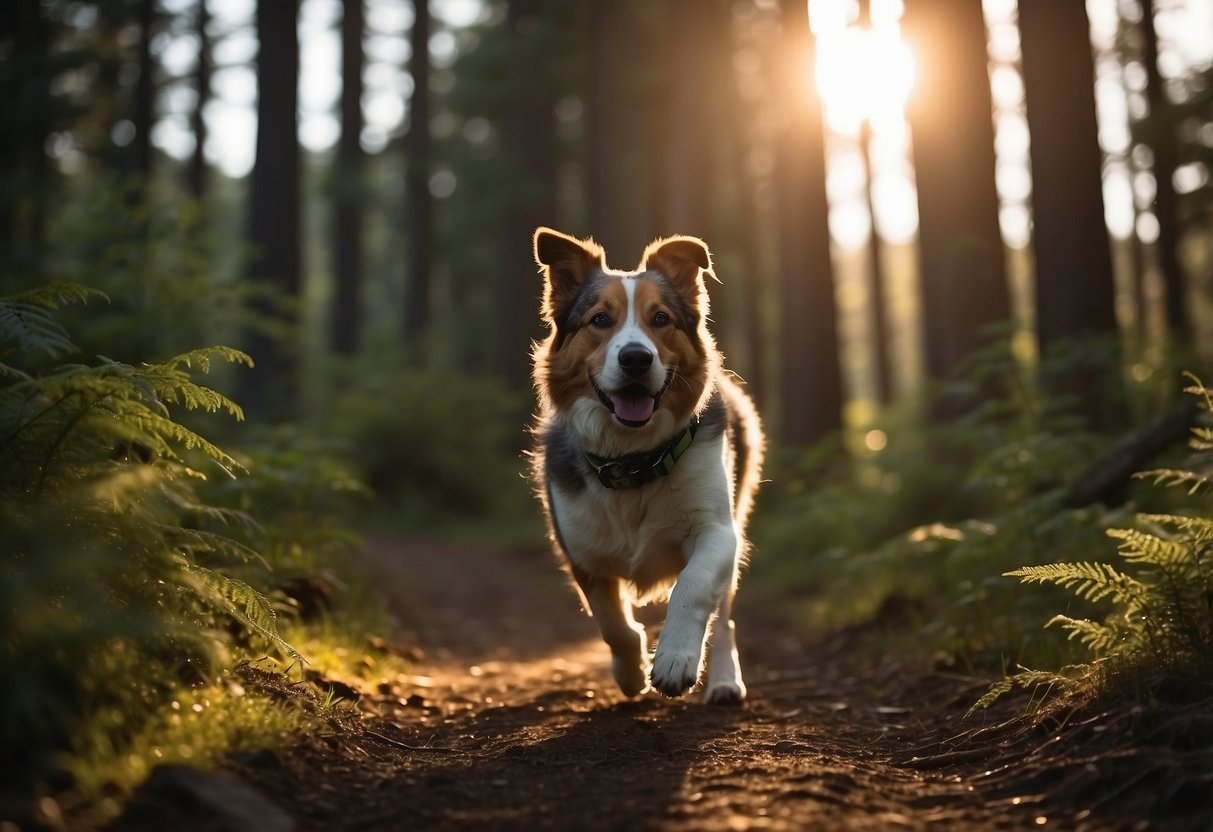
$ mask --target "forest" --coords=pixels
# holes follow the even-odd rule
[[[1210,829],[1213,807],[1213,5],[1196,0],[5,0],[0,18],[0,738],[9,773],[0,787],[0,830],[702,829]],[[734,617],[750,698],[733,708],[616,689],[607,651],[554,558],[528,471],[536,406],[531,353],[547,334],[532,236],[543,225],[598,242],[612,267],[631,270],[655,238],[693,234],[712,250],[711,331],[762,417],[768,448]]]

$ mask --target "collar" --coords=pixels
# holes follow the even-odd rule
[[[676,462],[691,445],[699,424],[699,416],[694,416],[684,430],[667,443],[653,450],[630,454],[615,458],[607,458],[584,452],[584,456],[604,487],[613,489],[636,488],[651,482],[661,476],[671,473]]]

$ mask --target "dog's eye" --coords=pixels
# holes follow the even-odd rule
[[[611,321],[609,316],[604,312],[599,312],[593,316],[590,321],[593,326],[599,328],[606,328],[611,326]]]
[[[653,326],[658,327],[662,327],[668,324],[670,321],[669,315],[662,311],[658,311],[653,315],[652,322]]]

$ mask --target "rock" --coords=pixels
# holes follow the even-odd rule
[[[171,829],[178,832],[293,832],[295,823],[286,812],[236,775],[225,772],[204,771],[180,764],[165,764],[157,767],[136,792],[121,814],[107,829],[111,832],[133,832]]]

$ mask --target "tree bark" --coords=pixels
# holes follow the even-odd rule
[[[809,27],[807,4],[799,0],[782,0],[782,85],[789,118],[778,148],[777,197],[780,210],[780,269],[779,273],[781,380],[781,433],[788,444],[808,444],[842,427],[843,388],[838,346],[836,300],[828,223],[824,131],[820,101],[815,82],[815,42]]]
[[[334,226],[334,301],[332,321],[332,342],[334,350],[343,355],[351,355],[357,351],[361,326],[362,274],[362,244],[363,156],[360,140],[363,124],[361,102],[362,90],[364,13],[363,0],[343,0],[343,17],[341,29],[343,49],[342,58],[341,130],[333,188]]]
[[[297,413],[296,325],[294,311],[288,311],[298,299],[302,272],[300,241],[300,153],[297,136],[299,46],[296,27],[297,0],[259,0],[256,9],[256,25],[260,47],[256,61],[258,82],[256,157],[251,182],[248,233],[252,252],[248,263],[247,276],[265,294],[255,300],[255,307],[272,333],[263,325],[251,330],[247,346],[257,366],[243,375],[242,400],[251,411],[272,421],[285,421]]]
[[[210,19],[208,0],[197,0],[195,15],[195,29],[199,43],[195,77],[196,102],[190,117],[191,129],[195,138],[195,146],[189,162],[188,173],[188,186],[195,199],[202,200],[206,195],[208,170],[205,154],[205,148],[208,132],[204,114],[211,97],[212,47],[208,30]]]
[[[1036,272],[1036,328],[1042,356],[1061,339],[1116,334],[1112,262],[1102,196],[1101,153],[1098,142],[1094,86],[1094,69],[1087,16],[1083,3],[1057,3],[1050,0],[1020,0],[1019,11],[1027,116],[1031,139],[1033,238]],[[1053,391],[1076,397],[1079,409],[1092,424],[1108,423],[1111,403],[1098,376],[1115,372],[1113,367],[1074,367],[1053,367],[1043,382]]]
[[[527,186],[515,192],[501,222],[498,249],[499,268],[495,286],[493,371],[514,389],[529,387],[531,342],[543,336],[539,313],[541,287],[532,252],[532,234],[538,225],[552,223],[555,212],[556,168],[554,89],[550,82],[535,81],[518,88],[520,94],[506,121],[507,149],[511,164],[517,165]],[[524,42],[517,54],[520,77],[541,78],[548,56],[535,39],[539,36],[535,24],[539,11],[534,0],[510,0],[507,7],[507,27]]]
[[[403,337],[414,362],[419,364],[420,337],[429,320],[432,258],[433,206],[429,187],[432,147],[430,132],[430,59],[429,55],[430,15],[429,0],[414,0],[415,17],[410,39],[412,49],[409,66],[414,85],[410,104],[409,129],[407,136],[406,211],[408,251],[406,273],[405,306],[403,312]]]
[[[965,357],[985,343],[983,328],[1010,318],[1010,301],[1005,272],[1005,256],[998,220],[991,93],[987,71],[986,29],[980,0],[908,0],[902,27],[916,57],[916,85],[908,104],[918,196],[922,294],[927,371],[936,380],[952,377]]]
[[[135,86],[132,119],[135,129],[129,152],[130,171],[140,179],[140,189],[145,190],[151,175],[153,162],[151,134],[155,119],[155,64],[151,52],[151,42],[154,35],[155,13],[155,0],[139,0],[138,19],[140,30],[138,45],[138,57],[139,75]]]
[[[1165,290],[1164,307],[1168,328],[1181,346],[1189,343],[1191,335],[1191,323],[1188,319],[1185,282],[1179,258],[1180,234],[1176,195],[1172,181],[1177,163],[1177,145],[1158,61],[1158,43],[1154,20],[1154,0],[1142,0],[1142,35],[1144,42],[1143,60],[1147,74],[1146,92],[1149,108],[1151,135],[1147,142],[1153,154],[1153,171],[1156,187],[1153,211],[1158,222],[1157,256]]]
[[[1064,337],[1086,333],[1104,333],[1115,329],[1110,244],[1104,216],[1094,91],[1094,72],[1085,7],[1080,3],[1057,3],[1052,0],[1021,0],[1019,9],[1027,115],[1031,137],[1032,193],[1036,271],[1037,329],[1042,347]]]

